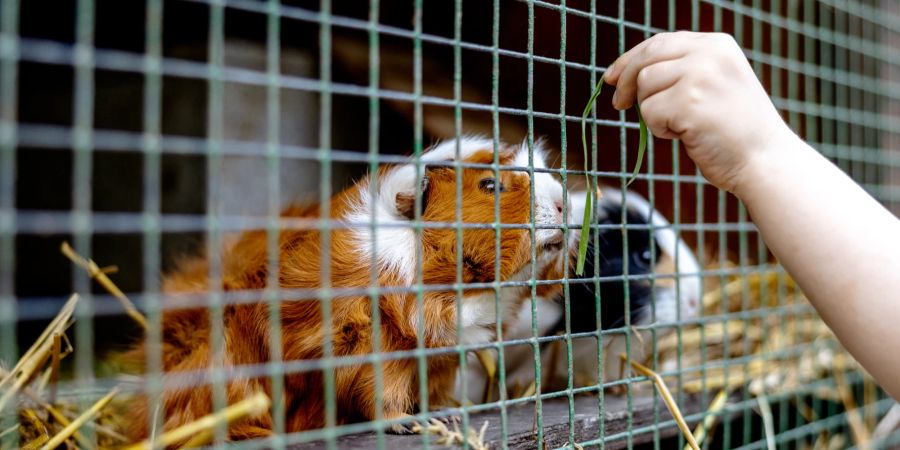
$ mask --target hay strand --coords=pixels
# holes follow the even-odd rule
[[[662,397],[667,407],[675,420],[678,427],[681,431],[692,450],[700,450],[699,446],[692,432],[688,426],[677,404],[674,400],[667,386],[659,374],[643,365],[633,360],[630,363],[633,369],[638,373],[651,379]],[[628,357],[624,354],[620,354],[621,361],[628,361]]]
[[[78,294],[73,294],[59,312],[32,345],[9,372],[6,376],[0,379],[0,389],[5,386],[15,378],[22,368],[27,363],[46,341],[48,337],[58,330],[65,329],[59,324],[65,324],[71,317],[78,299]]]
[[[78,300],[78,294],[73,294],[57,315],[31,347],[20,359],[15,366],[0,382],[0,389],[8,384],[13,383],[0,397],[0,412],[4,409],[12,398],[37,374],[49,357],[52,348],[53,342],[49,337],[63,332],[68,326]]]
[[[63,427],[67,427],[70,423],[69,419],[50,403],[46,402],[40,398],[40,396],[27,386],[22,387],[22,393],[26,395],[29,399],[48,412],[51,418],[53,419]],[[92,449],[95,447],[77,431],[72,435],[83,449]],[[0,376],[3,376],[7,373],[0,367]]]
[[[61,339],[59,333],[54,333],[53,336],[51,360],[51,365],[49,385],[50,385],[49,403],[53,404],[56,402],[57,394],[57,385],[59,377],[60,363],[62,357],[61,352]]]
[[[118,393],[118,389],[114,389],[98,401],[90,408],[73,421],[42,447],[42,450],[50,450],[54,449],[60,445],[70,437],[83,425],[90,420],[104,408],[112,399]]]
[[[718,416],[717,414],[723,409],[727,402],[728,394],[727,390],[720,390],[711,403],[702,422],[695,428],[693,433],[695,437],[698,446],[702,445],[708,434],[716,422]],[[684,450],[689,450],[690,446],[685,446]]]
[[[769,450],[776,450],[775,440],[774,421],[771,408],[764,394],[757,397],[757,402],[759,406],[760,412],[763,422],[764,429],[767,448]]]
[[[34,430],[38,431],[38,436],[26,444],[22,449],[38,449],[49,440],[49,433],[46,426],[33,410],[26,409],[21,411],[21,415],[24,417],[23,425],[30,424]]]
[[[95,280],[121,303],[127,314],[146,331],[147,325],[146,320],[124,293],[110,280],[106,273],[114,273],[118,269],[113,266],[109,268],[100,268],[93,260],[87,259],[78,254],[65,240],[61,245],[61,252],[74,263],[86,270],[91,278]],[[113,270],[109,269],[116,268]]]
[[[490,350],[486,349],[475,350],[474,353],[485,372],[486,376],[485,387],[482,402],[487,403],[492,397],[493,393],[493,389],[496,383],[496,361]]]
[[[834,377],[840,399],[843,404],[847,417],[847,421],[851,430],[851,435],[856,446],[863,450],[870,448],[870,437],[869,432],[865,425],[855,401],[853,393],[844,376],[843,370],[834,370]]]
[[[19,427],[18,425],[14,425],[10,427],[1,431],[0,432],[0,438],[2,438],[17,431]]]
[[[872,436],[873,440],[886,438],[894,430],[900,425],[900,403],[899,403],[892,406],[892,407],[878,423],[875,427]]]
[[[222,410],[205,416],[195,421],[164,433],[155,440],[146,440],[140,443],[129,446],[125,450],[157,449],[164,448],[209,431],[222,424],[228,424],[245,417],[259,414],[267,410],[270,405],[270,400],[263,392],[257,392],[256,394],[244,400],[233,404]]]
[[[35,439],[20,448],[23,450],[36,450],[40,448],[45,445],[49,438],[47,434],[42,434]]]

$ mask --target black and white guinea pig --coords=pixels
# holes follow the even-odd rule
[[[628,190],[625,195],[619,190],[603,187],[603,197],[599,200],[591,223],[604,226],[592,230],[583,276],[574,274],[574,257],[571,266],[569,289],[570,322],[572,334],[597,331],[596,301],[597,297],[595,277],[599,279],[600,319],[601,329],[622,332],[603,335],[604,380],[609,381],[622,377],[618,355],[626,351],[624,325],[672,324],[693,318],[698,314],[700,298],[700,267],[696,258],[684,241],[678,238],[670,223],[641,196]],[[564,340],[541,345],[542,391],[547,392],[566,388],[568,364]],[[597,339],[593,336],[573,338],[573,383],[576,387],[597,384],[598,362]],[[527,386],[534,381],[534,358],[531,343],[504,347],[504,356],[507,387]],[[538,336],[555,336],[565,332],[564,298],[539,298],[535,299]],[[482,365],[472,355],[466,374],[469,399],[474,402],[483,402],[486,379]],[[504,334],[504,341],[533,337],[531,302],[525,302],[516,321]],[[582,192],[569,193],[572,220],[580,223],[586,194]],[[644,331],[641,339],[631,338],[631,357],[640,360],[650,345],[648,332]],[[569,245],[574,255],[581,234],[576,229],[571,231]],[[658,329],[657,336],[664,334],[666,329]],[[627,253],[623,252],[627,233]],[[624,319],[627,310],[631,321]],[[628,276],[623,280],[626,264]],[[626,307],[626,285],[629,293]]]
[[[602,330],[622,328],[626,323],[625,316],[627,310],[632,325],[667,324],[696,317],[700,294],[700,268],[696,258],[684,241],[678,238],[670,223],[641,196],[629,191],[624,198],[621,191],[605,187],[592,222],[602,227],[591,231],[583,275],[570,274],[571,279],[592,280],[596,277],[607,280],[599,282]],[[569,283],[572,333],[590,332],[597,329],[595,296],[598,282],[589,281]],[[583,216],[584,192],[570,194],[574,217]],[[573,248],[577,247],[580,234],[574,232],[570,238]],[[608,278],[623,277],[627,265],[627,280]],[[558,327],[561,331],[565,329],[563,316]],[[628,300],[626,304],[626,286]]]

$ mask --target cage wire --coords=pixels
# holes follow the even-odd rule
[[[0,410],[0,446],[45,445],[64,430],[60,418],[46,418],[53,408],[79,432],[64,441],[76,446],[133,444],[114,429],[128,421],[130,404],[158,404],[168,389],[209,389],[212,412],[229,408],[229,385],[236,380],[258,380],[271,403],[254,411],[271,416],[271,436],[234,442],[239,448],[423,448],[453,445],[469,448],[671,448],[688,443],[650,377],[629,370],[608,379],[614,348],[659,373],[691,429],[707,420],[705,446],[716,448],[889,448],[900,444],[900,434],[882,428],[897,406],[846,355],[769,253],[743,207],[725,192],[714,190],[673,142],[652,139],[635,187],[625,185],[634,163],[638,124],[633,112],[613,112],[604,93],[589,120],[590,159],[580,156],[579,115],[593,87],[616,56],[652,34],[670,30],[719,31],[734,35],[790,126],[896,214],[900,205],[900,160],[897,155],[900,9],[895,2],[834,0],[463,1],[373,0],[363,2],[214,0],[78,1],[61,5],[44,1],[0,0],[0,362],[10,371],[74,292],[80,296],[63,340],[72,340],[72,354],[58,362],[45,353],[35,380],[0,385],[13,399]],[[429,285],[421,263],[408,286],[380,286],[376,238],[358,267],[369,279],[366,286],[335,285],[329,264],[320,265],[316,287],[281,287],[282,230],[307,231],[317,236],[320,261],[331,261],[336,231],[364,227],[373,235],[398,226],[380,222],[374,207],[360,224],[333,218],[334,196],[369,172],[374,199],[383,165],[412,163],[418,180],[432,166],[454,169],[454,220],[440,223],[425,221],[422,191],[412,201],[416,261],[422,261],[424,231],[452,229],[458,256],[467,230],[493,231],[493,258],[500,261],[503,232],[522,229],[531,237],[526,280],[503,279],[499,264],[487,282],[465,283],[463,258],[455,258],[453,282]],[[495,197],[491,222],[469,224],[462,219],[463,175],[466,170],[554,177],[569,200],[586,172],[614,203],[639,196],[669,222],[634,223],[625,206],[605,223],[592,223],[592,246],[600,248],[608,231],[621,235],[621,274],[575,277],[568,259],[558,280],[540,278],[536,232],[561,229],[566,241],[581,230],[578,219],[557,225],[502,223],[500,195]],[[315,299],[321,323],[332,323],[334,305],[350,295],[368,300],[372,342],[381,342],[384,295],[414,297],[417,337],[405,350],[337,355],[334,333],[323,332],[319,358],[287,360],[280,356],[295,342],[285,338],[281,306],[296,299]],[[267,360],[238,364],[217,357],[200,371],[165,372],[163,314],[196,307],[208,313],[208,354],[223,355],[233,306],[264,303]],[[437,292],[453,293],[458,318],[468,289],[489,290],[499,311],[504,289],[526,289],[526,335],[510,337],[499,313],[488,341],[433,347],[426,342],[425,298]],[[653,249],[661,231],[686,244],[701,263],[694,271],[630,273],[634,231]],[[407,411],[422,427],[417,436],[398,436],[387,431],[407,419],[384,415],[385,364],[413,360],[416,408]],[[260,289],[230,289],[224,252],[243,232],[261,232],[265,269]],[[667,288],[680,306],[684,284],[699,285],[698,313],[686,318],[677,306],[673,322],[633,321],[632,301],[641,282],[655,299]],[[340,368],[372,366],[373,417],[344,418],[337,392]],[[298,430],[291,420],[289,374],[321,376],[322,427]],[[84,271],[57,253],[64,240],[86,259],[119,266],[113,279],[146,317],[145,329],[124,318],[121,303],[91,280],[104,270]],[[457,404],[430,411],[429,361],[447,355],[460,365]],[[179,270],[178,260],[207,254],[203,289],[169,303],[162,279]],[[559,287],[562,332],[542,335],[543,290]],[[228,423],[222,420],[161,446],[222,442],[230,437]],[[487,138],[493,159],[486,163],[462,163],[463,135]],[[145,341],[144,371],[124,379],[115,356]],[[501,165],[501,147],[522,142],[528,154],[525,166]],[[422,159],[437,140],[454,143],[451,163]],[[144,427],[163,440],[166,412],[150,406]],[[595,330],[575,331],[578,304],[593,305]],[[469,400],[484,387],[473,381],[494,369],[493,398]],[[116,388],[111,405],[78,426],[77,418]],[[656,269],[669,255],[680,268],[691,255],[649,252],[648,266]],[[523,351],[534,382],[519,387],[513,375]],[[616,299],[622,304],[621,320],[606,328],[599,322]],[[306,217],[281,216],[287,204],[314,205]],[[539,144],[550,149],[548,169],[534,165]],[[620,287],[622,299],[600,298],[603,285]],[[595,364],[593,381],[575,379],[582,365]],[[428,419],[459,416],[458,431]],[[534,218],[537,198],[532,183],[525,208]],[[597,293],[589,298],[572,296],[585,285]],[[596,349],[587,362],[580,352],[587,341]],[[655,319],[662,305],[651,299],[648,315]],[[721,390],[725,406],[709,410]],[[591,254],[595,268],[609,255]]]

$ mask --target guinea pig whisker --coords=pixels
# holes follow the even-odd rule
[[[644,305],[640,307],[630,311],[632,318],[638,315],[645,313],[650,307],[649,303],[648,305]],[[625,316],[619,318],[614,322],[612,323],[611,328],[617,328],[625,325]],[[634,320],[630,324],[635,325]]]

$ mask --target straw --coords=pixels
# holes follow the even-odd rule
[[[59,312],[32,345],[20,359],[7,375],[0,380],[0,388],[2,388],[9,382],[15,378],[25,364],[32,359],[33,355],[40,349],[48,337],[60,328],[60,324],[65,324],[71,317],[78,299],[78,294],[73,294]]]
[[[695,437],[698,446],[702,445],[708,434],[708,431],[712,429],[717,419],[717,414],[723,409],[727,402],[728,394],[726,390],[720,390],[711,403],[702,422],[698,424],[693,433]],[[689,450],[690,446],[685,446],[684,450]]]
[[[34,439],[23,447],[23,449],[36,449],[38,448],[49,440],[49,435],[47,428],[32,410],[25,409],[21,413],[25,420],[23,423],[29,423],[40,433],[37,438]]]
[[[496,383],[495,381],[496,371],[496,362],[492,353],[487,349],[475,350],[474,352],[478,360],[484,369],[486,374],[485,388],[482,401],[485,403],[491,400],[493,393],[493,388]]]
[[[0,410],[3,410],[16,393],[29,382],[44,364],[50,355],[53,343],[48,337],[54,334],[59,334],[68,327],[70,319],[74,311],[78,298],[77,294],[73,294],[57,315],[31,347],[22,357],[15,366],[0,382],[0,388],[11,382],[12,386],[4,392],[0,400]]]
[[[854,443],[859,448],[864,450],[870,448],[869,444],[870,438],[869,433],[865,426],[854,399],[853,393],[846,381],[842,370],[834,370],[834,378],[838,389],[838,393],[847,415],[847,421],[850,427]]]
[[[49,403],[55,403],[57,396],[57,384],[59,377],[60,362],[62,357],[61,352],[61,341],[59,333],[54,333],[53,336],[51,365],[50,376],[50,386]]]
[[[760,410],[760,414],[763,420],[767,449],[770,450],[775,450],[776,448],[774,437],[775,437],[774,426],[774,421],[770,405],[766,399],[765,395],[760,395],[756,397]]]
[[[91,278],[95,280],[120,302],[128,315],[134,320],[146,331],[147,326],[145,318],[128,298],[107,276],[107,271],[99,267],[93,260],[87,259],[78,254],[74,250],[65,240],[61,245],[61,252],[71,260],[72,262],[86,270]]]
[[[675,420],[678,427],[680,429],[692,450],[700,450],[696,439],[687,424],[680,410],[663,380],[656,372],[637,362],[632,360],[630,363],[633,369],[638,373],[651,379],[662,397],[667,407]],[[624,361],[628,361],[628,357],[624,354],[620,354],[620,359]]]
[[[51,450],[57,447],[70,437],[83,425],[90,420],[106,406],[119,391],[114,389],[98,401],[90,408],[67,426],[42,447],[42,450]]]
[[[257,415],[269,409],[270,399],[263,392],[257,392],[256,394],[215,413],[207,415],[195,421],[164,433],[155,440],[146,440],[140,443],[129,446],[124,450],[157,449],[168,447],[186,439],[191,438],[214,429],[214,428],[223,424],[228,424],[248,416]]]
[[[900,403],[899,403],[892,406],[892,407],[878,423],[875,427],[872,435],[872,439],[882,439],[888,436],[895,429],[900,425]]]

